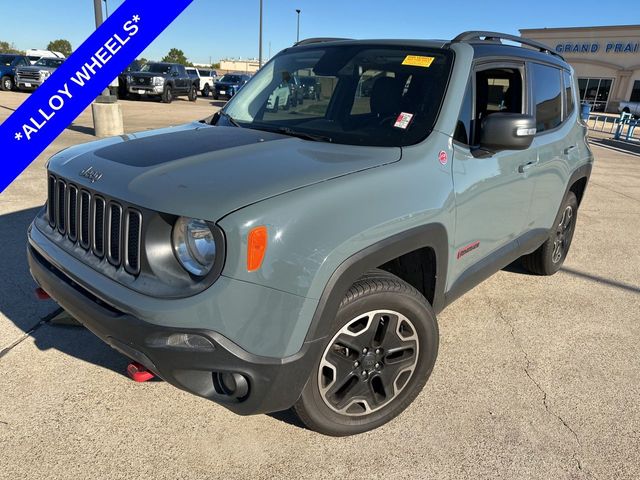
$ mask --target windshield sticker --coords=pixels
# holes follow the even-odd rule
[[[423,56],[411,55],[407,55],[401,65],[414,66],[426,68],[430,67],[436,57]]]
[[[404,129],[406,129],[409,125],[414,115],[410,113],[401,112],[398,116],[395,122],[394,127]]]

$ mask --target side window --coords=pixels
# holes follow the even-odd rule
[[[560,69],[536,63],[532,63],[531,66],[533,93],[533,98],[535,106],[535,114],[537,131],[538,133],[550,130],[560,125],[562,118],[562,100],[561,89],[562,91]]]
[[[186,76],[186,70],[184,66],[178,64],[177,69],[180,76]]]
[[[456,127],[454,134],[454,140],[466,145],[472,145],[471,129],[473,114],[473,107],[472,82],[470,81],[467,86]]]
[[[493,68],[477,71],[475,75],[475,112],[470,130],[473,135],[472,140],[475,144],[480,137],[480,128],[482,120],[493,113],[501,112],[512,113],[524,113],[523,90],[523,77],[520,68]]]
[[[630,101],[635,102],[640,102],[640,80],[635,80],[633,86],[632,92],[631,94]]]
[[[563,75],[565,92],[565,110],[564,119],[568,118],[573,112],[575,107],[574,96],[574,84],[572,75],[568,71],[563,71]]]

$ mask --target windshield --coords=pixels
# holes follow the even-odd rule
[[[237,83],[241,81],[241,77],[237,75],[224,75],[220,80],[220,82],[235,83]]]
[[[46,58],[42,58],[35,63],[36,66],[40,66],[52,68],[58,68],[63,62],[63,60],[59,59]]]
[[[0,65],[11,66],[12,63],[16,57],[15,55],[0,55]]]
[[[164,74],[168,74],[171,68],[171,64],[165,64],[158,63],[154,64],[147,64],[143,66],[140,70],[142,72],[148,72],[155,73]]]
[[[326,141],[356,145],[383,146],[404,146],[418,143],[428,136],[436,121],[451,70],[453,53],[449,50],[387,46],[343,45],[342,46],[297,48],[278,55],[258,72],[229,103],[224,110],[239,126],[291,134],[315,136]],[[296,86],[296,76],[302,84],[315,86],[312,94]]]

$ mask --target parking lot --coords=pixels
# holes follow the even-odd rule
[[[374,431],[354,437],[330,438],[305,430],[287,413],[240,418],[212,402],[192,396],[158,380],[137,385],[124,374],[128,360],[82,328],[48,324],[47,316],[57,308],[53,302],[36,300],[25,257],[26,229],[46,198],[45,164],[48,157],[65,147],[94,140],[90,109],[84,112],[0,197],[0,424],[0,478],[363,478],[640,479],[640,257],[637,244],[640,227],[640,154],[607,140],[610,135],[596,133],[592,141],[596,162],[582,207],[572,249],[561,272],[549,278],[527,275],[516,265],[508,267],[460,299],[439,316],[441,347],[434,374],[416,401],[398,419]],[[126,132],[178,124],[207,117],[224,104],[201,96],[194,104],[182,98],[169,105],[154,101],[122,101]],[[0,123],[27,97],[16,92],[0,92]]]

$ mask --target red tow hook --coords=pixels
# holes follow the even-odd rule
[[[127,367],[127,374],[130,378],[136,382],[145,382],[155,377],[155,376],[152,372],[148,370],[142,365],[136,362],[131,362]]]
[[[40,287],[39,287],[35,289],[35,294],[38,300],[46,300],[50,299],[50,297],[48,293],[43,289]]]

